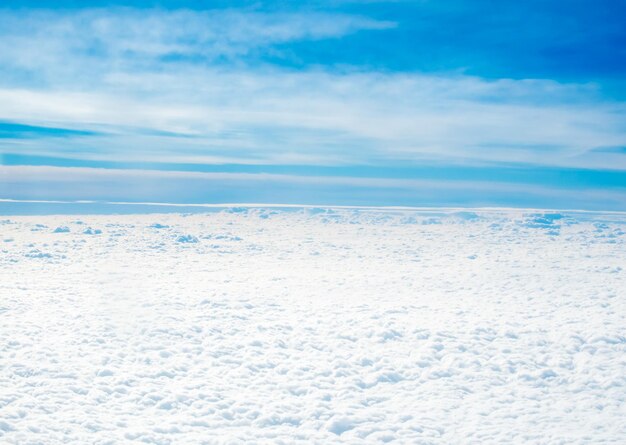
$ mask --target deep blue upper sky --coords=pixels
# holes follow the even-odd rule
[[[128,3],[98,1],[14,2],[0,13],[0,198],[205,202],[260,202],[329,204],[519,206],[626,210],[626,1],[399,1],[315,1],[303,2],[149,1]]]

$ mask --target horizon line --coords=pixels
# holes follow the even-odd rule
[[[424,212],[447,211],[466,211],[491,212],[523,211],[536,212],[559,212],[593,214],[603,214],[626,215],[626,211],[610,210],[560,209],[554,208],[503,207],[493,207],[489,206],[477,207],[467,206],[469,207],[457,206],[453,207],[445,206],[386,206],[364,205],[339,205],[315,204],[244,203],[184,203],[150,202],[109,201],[87,200],[23,200],[8,198],[0,198],[0,203],[33,204],[52,204],[89,205],[130,206],[181,207],[206,208],[210,209],[221,208],[248,208],[252,209],[275,208],[282,208],[313,209],[317,208],[328,209],[342,209],[392,211],[420,211]]]

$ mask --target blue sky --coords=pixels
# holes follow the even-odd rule
[[[125,4],[105,1],[15,2],[0,11],[0,198],[18,199],[209,203],[238,202],[364,205],[455,206],[498,206],[626,210],[626,26],[626,4],[622,1],[397,1],[223,2],[150,1]]]

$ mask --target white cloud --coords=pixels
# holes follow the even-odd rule
[[[0,119],[36,124],[102,131],[105,135],[86,138],[20,141],[21,153],[56,154],[118,160],[225,160],[229,162],[339,164],[359,163],[446,162],[479,163],[504,162],[567,166],[626,169],[626,157],[619,153],[598,155],[593,148],[626,146],[625,104],[604,101],[593,85],[563,84],[547,80],[488,80],[458,75],[436,75],[317,70],[300,71],[243,64],[241,58],[255,49],[293,40],[338,37],[361,30],[380,30],[394,25],[361,17],[327,14],[263,14],[239,12],[141,11],[123,9],[82,11],[71,13],[51,12],[25,13],[4,11],[0,13]],[[0,140],[0,150],[9,151],[17,141]],[[229,63],[216,62],[221,57],[232,57]],[[162,56],[180,56],[165,63]]]
[[[363,30],[381,30],[395,27],[394,23],[345,14],[311,13],[265,13],[230,10],[201,11],[179,10],[175,11],[122,9],[79,9],[73,12],[57,11],[0,10],[0,57],[6,67],[29,70],[31,75],[42,81],[72,84],[78,71],[84,75],[83,82],[89,82],[87,75],[99,78],[101,73],[119,69],[152,69],[167,56],[173,61],[209,63],[221,59],[248,55],[253,50],[292,41],[335,38]],[[64,78],[69,72],[70,78]]]
[[[623,156],[598,156],[590,151],[598,146],[622,146],[626,144],[626,133],[623,128],[624,108],[623,104],[606,104],[593,100],[572,105],[570,98],[590,96],[584,86],[577,90],[570,85],[560,89],[551,84],[553,101],[535,105],[532,98],[545,86],[540,83],[506,81],[506,88],[499,83],[464,77],[446,78],[412,75],[297,73],[278,71],[235,72],[204,69],[201,75],[196,69],[175,74],[141,75],[124,74],[99,91],[87,92],[23,89],[0,89],[0,119],[76,128],[99,129],[111,135],[89,138],[89,145],[99,157],[170,157],[170,161],[188,157],[211,156],[283,163],[297,159],[312,163],[341,163],[413,160],[538,163],[550,165],[625,168]],[[504,100],[497,102],[479,99],[477,92],[496,89]],[[65,148],[76,153],[85,140],[66,141]],[[64,152],[57,141],[46,142],[48,151]],[[161,132],[181,133],[184,137],[164,136]],[[40,150],[44,147],[41,141],[32,141]],[[143,82],[143,88],[134,88],[134,82]],[[519,99],[506,100],[510,95]]]

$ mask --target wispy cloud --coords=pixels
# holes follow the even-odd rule
[[[600,157],[587,154],[598,147],[626,145],[625,104],[603,102],[592,84],[562,84],[548,80],[487,80],[459,75],[402,74],[330,69],[298,71],[249,63],[252,50],[273,51],[273,44],[305,39],[335,38],[362,30],[384,30],[395,24],[346,14],[261,13],[226,10],[209,12],[115,9],[99,10],[15,12],[0,12],[0,57],[3,61],[4,88],[0,88],[0,119],[31,124],[108,133],[86,141],[75,139],[61,146],[55,140],[19,145],[38,154],[84,151],[85,156],[171,158],[168,160],[225,158],[241,162],[286,163],[469,162],[511,162],[606,168],[626,168],[623,156]],[[6,80],[13,72],[17,77],[12,83]]]
[[[103,76],[116,71],[146,71],[159,70],[164,66],[184,64],[239,63],[244,56],[249,60],[256,50],[272,51],[272,45],[301,40],[312,40],[336,38],[363,30],[384,30],[395,26],[393,22],[375,20],[353,15],[325,13],[266,13],[232,10],[199,11],[181,10],[174,11],[116,8],[68,11],[40,10],[0,10],[0,57],[5,71],[12,69],[27,72],[31,80],[71,86],[78,76],[83,84],[101,80]]]
[[[595,147],[626,145],[626,129],[623,124],[626,111],[624,104],[601,102],[589,85],[561,85],[551,81],[488,81],[464,76],[440,77],[409,74],[298,72],[270,69],[247,71],[194,67],[182,67],[176,72],[146,73],[111,73],[98,91],[33,89],[0,89],[0,119],[106,132],[107,136],[90,139],[89,146],[101,147],[100,156],[119,156],[123,152],[154,156],[168,151],[172,161],[185,157],[222,156],[268,162],[340,163],[404,162],[512,162],[570,166],[588,166]],[[625,159],[606,157],[593,161],[593,166],[600,168],[626,168]],[[59,152],[64,150],[53,141],[46,150]],[[173,137],[162,137],[163,131],[171,133]],[[40,155],[46,144],[38,144]]]
[[[109,8],[64,10],[0,10],[0,128],[11,128],[0,135],[0,152],[129,163],[218,163],[329,166],[502,166],[527,165],[626,170],[626,156],[623,150],[606,147],[626,147],[626,102],[606,95],[599,83],[542,79],[484,78],[462,74],[463,70],[439,72],[394,71],[373,65],[348,66],[331,63],[296,68],[289,63],[302,42],[340,42],[364,34],[384,35],[402,28],[403,24],[354,14],[327,12],[264,12],[228,9],[207,11]]]

